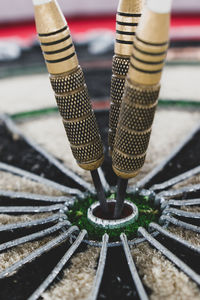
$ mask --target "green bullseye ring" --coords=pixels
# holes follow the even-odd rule
[[[155,199],[151,196],[138,192],[134,192],[130,193],[127,193],[125,201],[132,203],[134,208],[136,207],[136,214],[132,220],[126,220],[122,226],[114,226],[109,227],[99,226],[91,221],[88,217],[88,212],[93,206],[98,201],[95,195],[89,194],[85,194],[85,196],[82,200],[77,198],[72,206],[66,213],[67,216],[72,225],[78,226],[80,230],[86,229],[88,233],[88,240],[100,242],[102,241],[102,237],[106,232],[109,236],[109,242],[115,242],[120,241],[120,235],[123,231],[129,240],[133,239],[137,237],[137,229],[141,226],[147,229],[150,222],[154,222],[158,223],[161,213],[160,208],[156,206]],[[116,193],[108,193],[107,196],[108,201],[112,200],[113,202],[116,197]]]
[[[123,228],[134,223],[138,218],[138,209],[136,205],[132,202],[126,200],[124,203],[124,207],[128,209],[129,213],[128,212],[127,216],[123,217],[120,219],[109,219],[105,216],[104,218],[98,217],[95,214],[95,210],[99,209],[100,205],[99,202],[97,202],[93,203],[91,207],[88,210],[87,216],[89,221],[93,226],[98,227],[105,229],[112,229]],[[107,201],[108,205],[113,203],[113,207],[116,203],[116,200],[112,199]]]

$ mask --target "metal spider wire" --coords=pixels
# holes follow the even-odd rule
[[[42,283],[29,298],[29,300],[37,300],[42,294],[52,283],[82,243],[87,243],[101,248],[100,258],[98,264],[96,275],[89,299],[93,300],[97,299],[103,276],[106,263],[108,247],[113,247],[122,245],[126,258],[137,292],[139,298],[143,300],[148,299],[148,295],[137,270],[131,251],[131,247],[145,241],[162,254],[196,283],[200,286],[200,275],[196,272],[176,255],[160,242],[157,237],[165,237],[197,254],[200,254],[200,248],[194,245],[174,234],[167,229],[169,224],[196,232],[200,234],[200,227],[192,222],[200,219],[200,213],[186,211],[180,208],[183,206],[192,207],[200,205],[200,201],[198,197],[200,190],[200,184],[183,187],[179,189],[173,189],[173,186],[186,180],[191,178],[196,175],[200,174],[200,166],[192,166],[191,170],[184,171],[173,178],[167,178],[163,181],[155,184],[157,176],[164,173],[162,172],[190,142],[196,133],[200,132],[199,126],[172,155],[142,180],[138,184],[138,188],[148,188],[149,190],[142,189],[141,194],[155,195],[155,202],[162,208],[162,214],[160,218],[160,225],[153,222],[149,224],[149,234],[146,229],[141,226],[138,230],[139,237],[133,240],[128,240],[125,234],[120,235],[121,241],[116,243],[109,243],[109,237],[106,233],[102,238],[102,242],[88,241],[86,230],[79,231],[78,227],[70,225],[65,213],[68,208],[74,203],[75,196],[82,197],[83,191],[89,189],[93,192],[93,188],[82,179],[67,169],[58,161],[45,151],[31,142],[22,135],[11,120],[6,116],[0,116],[10,132],[17,134],[26,141],[26,143],[42,155],[53,165],[61,171],[63,175],[73,181],[75,185],[81,189],[68,187],[14,166],[9,165],[4,162],[0,162],[0,170],[41,183],[60,191],[64,192],[67,196],[56,197],[0,190],[0,205],[5,197],[7,205],[1,206],[0,207],[0,213],[16,214],[31,213],[38,214],[42,212],[54,212],[51,216],[40,218],[34,220],[5,225],[0,225],[0,232],[14,232],[20,229],[28,228],[32,229],[40,225],[46,225],[48,228],[19,237],[0,244],[0,252],[4,251],[31,241],[38,240],[53,233],[57,233],[57,236],[19,261],[13,264],[0,273],[0,279],[10,276],[20,268],[68,240],[71,240],[71,245],[64,255]],[[109,187],[102,171],[100,175],[106,191]],[[26,205],[21,205],[16,199],[25,201]],[[134,186],[133,191],[139,191]],[[18,205],[12,205],[15,200]],[[186,196],[186,200],[180,200]]]

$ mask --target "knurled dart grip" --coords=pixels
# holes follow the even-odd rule
[[[131,178],[137,175],[144,163],[151,133],[151,129],[157,104],[160,87],[159,85],[148,87],[141,87],[136,85],[132,85],[127,79],[120,112],[112,158],[113,162],[113,169],[118,176],[125,179]]]
[[[58,75],[50,75],[51,84],[54,91],[59,110],[62,117],[67,136],[69,140],[73,155],[81,168],[91,171],[97,169],[102,164],[103,158],[103,146],[100,137],[94,113],[92,109],[82,70],[80,66],[73,71],[69,73]]]
[[[129,70],[130,58],[123,58],[115,55],[113,58],[112,73],[113,73],[111,81],[111,104],[109,118],[109,130],[108,139],[110,150],[111,154],[112,153],[114,145],[114,143],[119,116],[121,103],[123,94],[124,92],[124,88],[126,76]]]

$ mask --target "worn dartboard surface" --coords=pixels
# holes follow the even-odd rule
[[[92,192],[93,186],[89,172],[80,169],[76,164],[70,150],[61,120],[57,112],[48,115],[49,109],[41,111],[32,107],[28,110],[24,99],[24,111],[31,110],[31,113],[21,113],[23,105],[13,101],[13,107],[7,111],[10,115],[2,114],[0,118],[0,264],[0,299],[68,299],[125,299],[200,299],[200,243],[199,239],[200,227],[200,123],[200,110],[197,104],[195,109],[191,106],[160,105],[157,110],[145,166],[135,180],[130,180],[130,190],[154,195],[154,199],[160,210],[160,221],[139,229],[137,239],[126,241],[126,236],[122,235],[118,246],[110,243],[108,236],[102,236],[103,243],[88,243],[85,231],[80,231],[70,225],[65,213],[75,197],[84,197],[86,191]],[[112,170],[107,144],[108,124],[108,110],[104,109],[95,112],[104,144],[105,158],[101,174],[105,189],[111,191],[116,184],[116,178]],[[91,73],[87,80],[94,86],[96,77]],[[105,100],[109,85],[104,84],[104,94],[99,96]],[[90,92],[95,99],[97,90],[93,88]],[[99,79],[103,77],[105,70],[100,69]],[[40,75],[43,81],[49,80],[46,75]],[[32,86],[38,81],[32,78]],[[95,107],[100,106],[100,102],[95,102]],[[49,95],[54,106],[53,95]],[[37,98],[39,108],[42,108]],[[103,82],[97,82],[102,86]]]

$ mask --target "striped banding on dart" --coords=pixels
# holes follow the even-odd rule
[[[154,12],[146,8],[145,13],[144,11],[145,18],[142,18],[134,42],[134,46],[133,52],[131,56],[129,72],[128,76],[132,82],[134,82],[137,84],[147,86],[157,85],[160,81],[164,65],[169,43],[168,42],[169,29],[170,15],[169,13],[162,14]]]
[[[134,37],[136,33],[136,29],[138,25],[141,15],[141,13],[130,14],[126,13],[118,12],[116,18],[116,37],[115,50],[115,54],[120,56],[120,55],[124,56],[125,55],[129,56],[131,54]]]
[[[47,66],[47,68],[50,74],[60,74],[69,71],[69,65],[71,70],[77,67],[78,63],[78,61],[75,50],[70,33],[68,26],[67,25],[55,32],[53,32],[48,34],[40,33],[38,35],[43,53],[44,58]]]
[[[139,23],[141,17],[141,13],[143,6],[143,0],[120,0],[119,2],[118,9],[116,17],[116,36],[115,49],[114,51],[116,56],[125,57],[130,57],[130,56],[132,52],[132,48],[134,37],[135,36],[137,27]]]
[[[59,74],[72,71],[74,69],[78,67],[78,61],[68,25],[56,1],[52,0],[43,4],[35,6],[35,18],[38,36],[41,46],[49,74]]]
[[[56,1],[52,0],[43,4],[35,6],[35,11],[36,25],[41,46],[48,70],[50,74],[50,79],[53,90],[54,90],[57,103],[70,144],[74,156],[79,166],[90,171],[97,169],[103,163],[103,147],[99,133],[94,112],[93,112],[85,81],[83,72],[79,64],[68,26],[65,19],[60,10]]]
[[[160,87],[160,80],[168,48],[168,41],[170,14],[158,14],[146,8],[137,31],[134,42],[133,51],[130,61],[130,65],[125,86],[120,112],[112,158],[113,162],[113,168],[116,174],[120,177],[126,179],[134,177],[138,174],[144,163],[151,133],[151,130],[157,105]]]
[[[161,43],[150,43],[141,39],[136,35],[134,46],[134,50],[131,56],[130,65],[130,71],[129,75],[131,78],[135,78],[135,82],[146,85],[151,85],[156,84],[161,80],[162,70],[164,66],[168,47],[168,41]]]
[[[137,27],[140,19],[143,5],[143,0],[120,0],[118,7],[118,10],[116,18],[116,35],[115,50],[115,54],[113,58],[112,74],[111,85],[111,104],[109,122],[109,136],[108,136],[110,151],[112,154],[113,149],[119,115],[121,102],[124,90],[125,79],[128,72],[130,61],[130,57],[132,53],[133,42],[136,32]]]

